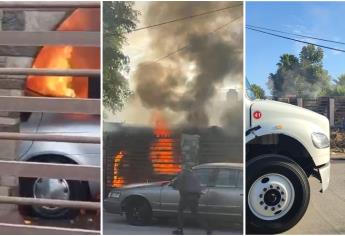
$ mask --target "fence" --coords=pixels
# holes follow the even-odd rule
[[[314,111],[329,118],[331,127],[345,129],[345,97],[341,96],[337,97],[330,97],[308,98],[279,98],[278,101],[284,102],[299,106]]]
[[[100,182],[100,167],[82,165],[60,164],[14,161],[0,161],[0,176],[6,176],[44,178],[60,178],[72,180],[93,181]],[[96,114],[100,115],[100,99],[51,98],[45,97],[22,97],[0,96],[0,111],[21,112],[77,113],[86,114]],[[87,46],[100,47],[100,32],[94,32],[23,32],[7,31],[6,34],[0,34],[0,45],[17,46],[69,45],[78,46]],[[100,202],[75,201],[50,199],[28,198],[9,196],[0,196],[0,204],[33,205],[47,205],[61,207],[100,210]],[[93,230],[38,226],[0,223],[0,232],[3,234],[100,234],[99,230]],[[0,9],[27,9],[32,10],[43,9],[54,10],[59,9],[82,8],[100,8],[100,2],[1,2]],[[27,133],[20,133],[0,132],[0,139],[11,140],[24,140],[58,142],[91,143],[100,143],[100,137],[71,136]],[[82,70],[70,69],[66,70],[50,69],[22,68],[0,68],[0,75],[34,75],[83,76],[87,76],[94,79],[94,75],[100,77],[100,70]]]

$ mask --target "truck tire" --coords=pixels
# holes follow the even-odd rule
[[[143,199],[138,199],[130,201],[126,204],[126,210],[125,210],[127,222],[131,225],[138,226],[143,226],[148,225],[151,223],[152,219],[152,211],[151,207],[147,201]]]
[[[306,212],[310,198],[310,189],[307,177],[304,171],[299,165],[289,158],[285,156],[274,154],[266,154],[254,158],[247,162],[246,171],[246,194],[247,198],[246,207],[246,229],[248,234],[274,234],[283,232],[291,228],[296,225]]]

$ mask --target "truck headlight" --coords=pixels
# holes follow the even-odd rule
[[[325,134],[316,132],[315,133],[311,133],[313,134],[311,135],[313,143],[316,148],[326,148],[330,146],[330,142],[328,138]]]
[[[117,191],[111,191],[108,195],[109,198],[120,198],[121,192]]]

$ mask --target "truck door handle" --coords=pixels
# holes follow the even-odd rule
[[[242,192],[240,195],[241,196],[243,196]]]

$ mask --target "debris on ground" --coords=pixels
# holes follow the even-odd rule
[[[338,152],[345,153],[345,130],[341,130],[337,129],[339,130],[332,130],[331,133],[331,141],[330,141],[332,152]]]

